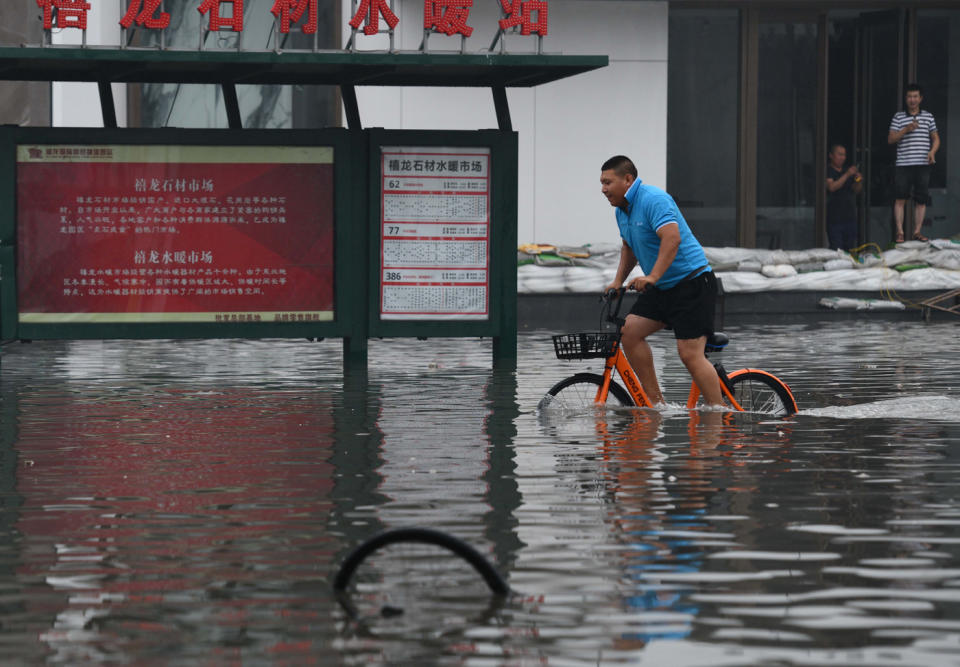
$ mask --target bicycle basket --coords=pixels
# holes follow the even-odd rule
[[[611,355],[617,340],[617,332],[587,332],[557,335],[552,336],[557,358],[570,360],[579,359],[605,358]]]

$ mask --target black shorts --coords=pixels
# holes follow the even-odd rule
[[[895,166],[894,183],[894,199],[899,200],[909,199],[912,191],[914,201],[918,204],[927,205],[929,200],[930,165],[913,165],[909,166]]]
[[[697,276],[684,280],[670,288],[663,290],[653,287],[639,294],[636,302],[630,312],[635,315],[664,323],[668,328],[672,328],[676,339],[693,339],[713,333],[715,307],[718,290],[716,278],[712,271],[707,271]]]

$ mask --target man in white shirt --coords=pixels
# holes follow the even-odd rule
[[[929,197],[930,166],[935,162],[935,155],[941,145],[934,117],[929,111],[921,110],[920,105],[923,99],[921,87],[915,83],[907,85],[905,98],[906,110],[897,112],[892,118],[888,135],[888,144],[897,144],[894,185],[894,219],[896,227],[896,239],[898,243],[904,241],[903,223],[906,200],[912,195],[915,203],[913,240],[929,240],[921,234],[921,230]]]

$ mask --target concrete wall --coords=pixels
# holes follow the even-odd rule
[[[558,54],[609,55],[609,67],[535,88],[508,89],[513,125],[519,136],[519,169],[518,240],[571,245],[619,241],[611,209],[599,192],[599,166],[610,156],[621,152],[635,160],[644,181],[664,188],[666,179],[667,63],[668,6],[667,0],[622,2],[617,0],[550,0],[549,33],[544,42],[544,52]],[[491,91],[483,89],[359,87],[357,92],[363,126],[397,129],[480,129],[497,127]],[[53,125],[63,126],[99,126],[103,123],[95,84],[58,83],[54,85]],[[399,19],[395,49],[418,50],[423,36],[423,0],[394,0]],[[500,16],[497,2],[476,2],[468,23],[474,30],[465,47],[471,54],[489,49]],[[119,44],[119,9],[105,3],[89,14],[88,44]],[[507,52],[531,53],[536,51],[536,37],[506,36]],[[389,46],[386,36],[357,35],[357,50],[383,50]],[[460,37],[430,36],[430,50],[460,50]],[[121,84],[114,87],[119,125],[126,126],[125,90]],[[350,36],[351,0],[342,0],[343,45]],[[56,37],[57,43],[80,43],[81,31],[64,29]]]
[[[946,156],[947,172],[946,190],[934,202],[932,213],[934,218],[941,215],[946,222],[943,226],[935,225],[946,234],[954,234],[960,231],[960,140],[950,140],[951,129],[941,129],[939,134],[942,141],[941,160]],[[960,137],[960,15],[954,13],[948,18],[949,28],[949,38],[947,42],[949,62],[946,69],[950,76],[949,83],[948,99],[941,102],[941,107],[946,106],[949,110],[949,114],[943,113],[936,118],[939,126],[952,129],[952,137]]]
[[[609,67],[531,89],[508,89],[513,127],[519,134],[519,174],[518,237],[521,242],[568,244],[619,242],[612,212],[599,190],[599,167],[605,159],[620,152],[634,159],[644,181],[664,188],[666,177],[666,138],[668,2],[621,2],[614,0],[550,0],[549,34],[544,41],[544,53],[609,55]],[[360,87],[357,92],[363,126],[402,129],[472,129],[497,127],[490,90]],[[422,38],[422,0],[397,0],[399,19],[395,47],[404,50],[418,49]],[[496,3],[477,3],[471,11],[468,23],[475,31],[467,41],[467,52],[483,51],[490,46],[499,16]],[[508,36],[507,51],[528,54],[536,50],[536,37]],[[434,34],[429,41],[430,50],[460,49],[460,39]],[[386,36],[368,37],[357,35],[358,50],[386,49],[388,44]],[[344,45],[351,34],[346,23],[352,15],[349,0],[344,0]]]
[[[53,92],[52,124],[56,126],[69,127],[103,127],[103,120],[97,84],[91,83],[54,82],[52,86]],[[121,30],[119,23],[121,16],[119,4],[104,2],[88,13],[87,45],[120,45]],[[127,123],[126,88],[125,84],[113,84],[113,92],[118,126],[125,127]],[[53,32],[53,44],[82,44],[83,32],[77,29],[64,29]]]
[[[0,124],[8,124],[32,126],[45,126],[50,124],[50,85],[46,83],[0,81]],[[40,44],[42,25],[36,18],[38,11],[35,3],[3,2],[0,6],[0,45],[7,47],[18,47],[25,44]]]

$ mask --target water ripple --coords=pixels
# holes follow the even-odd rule
[[[341,341],[50,341],[4,347],[0,377],[0,537],[0,662],[7,664],[206,664],[211,661],[259,664],[817,664],[950,665],[960,658],[960,511],[955,480],[960,464],[955,360],[960,354],[955,325],[867,322],[733,328],[724,364],[771,369],[791,383],[802,413],[784,420],[682,409],[689,381],[669,335],[654,336],[653,353],[671,409],[592,411],[551,425],[535,409],[547,387],[575,371],[598,372],[598,361],[557,362],[547,333],[521,334],[517,369],[493,367],[489,339],[371,340],[367,370],[344,368]],[[329,582],[350,549],[384,529],[403,525],[427,526],[452,533],[474,547],[506,576],[514,593],[502,600],[438,576],[408,608],[378,606],[373,617],[352,617],[333,594]],[[400,575],[385,570],[350,591],[364,600],[378,599]]]

